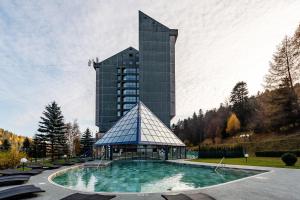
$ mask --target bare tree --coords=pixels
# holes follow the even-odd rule
[[[273,58],[271,62],[270,63],[270,67],[268,73],[265,78],[266,86],[265,84],[266,89],[272,90],[280,88],[280,86],[284,82],[288,81],[288,86],[294,94],[294,85],[298,80],[299,82],[298,62],[298,56],[296,56],[295,51],[295,46],[293,43],[293,39],[290,38],[286,36],[285,38],[277,48],[276,52],[273,54]]]
[[[66,124],[67,128],[67,132],[65,134],[66,140],[67,138],[67,142],[69,149],[70,155],[73,156],[74,156],[76,152],[75,151],[75,147],[74,142],[76,139],[80,139],[81,133],[79,129],[79,126],[77,120],[74,120],[73,123],[70,122]]]

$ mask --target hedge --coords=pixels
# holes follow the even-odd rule
[[[280,157],[284,154],[287,153],[292,153],[296,155],[298,157],[300,157],[300,150],[296,151],[263,151],[255,152],[255,155],[258,157]]]
[[[233,158],[244,157],[244,150],[242,146],[231,146],[233,147],[219,146],[221,147],[215,146],[211,147],[207,146],[201,146],[199,147],[198,158],[220,158],[224,157],[229,158]]]

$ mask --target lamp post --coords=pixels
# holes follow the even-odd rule
[[[243,134],[239,136],[241,137],[239,138],[243,138],[244,142],[244,146],[243,144],[244,148],[243,146],[244,156],[247,164],[247,160],[249,156],[248,152],[247,154],[246,144],[245,143],[249,141],[250,135],[251,134]]]
[[[23,170],[24,172],[25,164],[26,163],[28,162],[27,158],[21,158],[20,162],[22,163]]]
[[[63,154],[63,157],[65,161],[66,164],[67,157],[66,153],[64,156]]]

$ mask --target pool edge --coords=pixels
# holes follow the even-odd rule
[[[173,194],[184,193],[195,192],[199,192],[202,190],[211,188],[225,185],[237,182],[246,180],[247,179],[253,178],[270,173],[272,173],[275,171],[270,168],[271,169],[262,169],[265,167],[258,167],[261,169],[253,169],[257,167],[255,166],[246,166],[250,168],[242,168],[243,166],[242,165],[238,165],[234,167],[228,166],[224,167],[226,168],[238,170],[262,171],[261,173],[246,177],[230,181],[209,186],[202,187],[194,189],[180,190],[175,191],[157,192],[106,192],[86,191],[69,188],[56,183],[51,180],[60,174],[65,172],[66,171],[76,168],[86,167],[87,168],[94,168],[94,166],[86,166],[83,164],[79,164],[81,165],[77,165],[65,168],[57,171],[48,176],[48,182],[52,184],[61,188],[62,188],[76,192],[87,193],[89,193],[94,194],[92,193],[107,195],[136,195],[140,196],[145,195],[145,196],[149,195],[160,194]],[[165,161],[174,164],[185,165],[204,166],[208,167],[212,167],[215,166],[210,164],[212,163],[189,163],[192,161],[187,161],[187,163],[178,162],[170,161]]]

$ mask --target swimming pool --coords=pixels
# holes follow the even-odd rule
[[[203,166],[184,165],[165,162],[141,161],[115,161],[109,166],[102,168],[73,168],[56,176],[51,180],[55,183],[68,188],[77,190],[93,192],[161,192],[187,190],[209,186],[243,178],[261,173],[260,171],[247,170],[229,169],[222,168],[215,173],[214,168]]]

